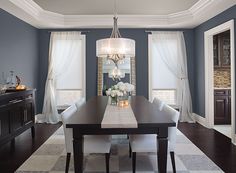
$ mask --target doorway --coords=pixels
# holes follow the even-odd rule
[[[230,67],[231,63],[230,58],[230,30],[228,30],[221,33],[217,34],[213,36],[213,52],[214,74],[214,129],[219,132],[228,137],[231,138],[231,69]]]
[[[235,46],[234,37],[234,19],[229,21],[209,30],[204,33],[205,49],[205,105],[206,123],[209,128],[215,128],[231,138],[231,142],[235,144],[235,106],[230,106],[235,104],[235,69],[234,50]],[[222,58],[222,56],[226,56],[227,54],[227,58]],[[229,39],[227,41],[223,38]],[[224,44],[228,41],[227,45]],[[217,125],[222,125],[221,127]]]

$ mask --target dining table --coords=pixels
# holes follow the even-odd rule
[[[132,109],[134,115],[137,121],[137,127],[133,128],[122,127],[108,128],[102,128],[101,124],[103,119],[106,108],[109,103],[108,100],[109,100],[107,96],[95,96],[89,100],[78,109],[71,118],[67,124],[65,128],[72,128],[73,132],[73,143],[74,161],[74,165],[75,173],[83,173],[83,161],[84,157],[83,150],[83,139],[84,135],[105,135],[136,134],[156,134],[158,142],[157,149],[157,161],[158,169],[160,173],[166,173],[167,169],[168,135],[168,128],[176,126],[176,124],[170,117],[163,114],[154,103],[149,102],[144,96],[130,96],[129,103]]]

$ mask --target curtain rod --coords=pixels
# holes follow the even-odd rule
[[[84,33],[89,33],[91,31],[87,31],[85,30],[86,31],[76,30],[72,30],[74,31],[68,30],[69,31],[65,30],[62,30],[64,31],[57,30],[59,31],[48,31],[49,33],[54,32],[76,32],[76,31]]]
[[[179,31],[183,32],[185,31],[177,30],[145,30],[146,33],[149,33],[157,31],[162,32],[174,32]]]

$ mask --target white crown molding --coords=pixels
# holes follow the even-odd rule
[[[176,13],[165,15],[118,15],[119,19],[119,27],[128,28],[192,28],[200,24],[213,17],[232,6],[236,4],[236,0],[200,0],[190,8],[186,10]],[[44,10],[37,4],[32,0],[1,0],[0,5],[1,8],[17,17],[26,22],[38,28],[104,28],[112,26],[112,15],[64,15]]]
[[[201,0],[199,1],[191,7],[190,7],[189,11],[193,14],[196,14],[205,8],[213,3],[214,3],[218,0]]]

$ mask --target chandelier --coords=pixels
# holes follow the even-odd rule
[[[108,76],[110,77],[108,78],[111,78],[115,81],[120,81],[120,79],[125,77],[125,73],[120,70],[116,65],[115,68],[110,71],[109,72]]]
[[[96,55],[97,57],[106,58],[109,60],[112,60],[116,65],[118,62],[118,61],[122,60],[127,57],[129,58],[131,57],[135,57],[135,42],[133,39],[123,38],[122,38],[120,33],[118,27],[117,23],[118,17],[116,17],[116,13],[114,13],[113,21],[114,19],[113,29],[110,38],[101,39],[96,41]],[[115,12],[116,10],[116,2],[115,4]]]

